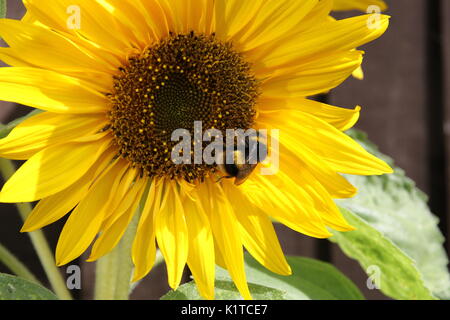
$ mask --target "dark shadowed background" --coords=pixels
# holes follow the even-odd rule
[[[441,220],[440,227],[447,239],[450,226],[450,216],[448,195],[449,165],[446,159],[450,150],[450,0],[388,0],[390,8],[388,12],[392,17],[390,28],[382,38],[363,48],[366,52],[364,64],[365,81],[350,79],[329,94],[320,98],[334,105],[352,107],[358,104],[363,107],[361,119],[356,127],[367,132],[371,140],[378,145],[382,152],[392,157],[430,198],[431,209]],[[358,285],[368,299],[386,299],[379,291],[366,289],[367,277],[357,262],[347,258],[338,247],[325,240],[317,240],[302,235],[281,226],[276,226],[285,254],[307,256],[331,262]],[[21,221],[13,205],[0,204],[0,241],[23,261],[46,283],[45,276],[27,235],[19,233]],[[155,269],[135,291],[132,299],[157,299],[169,290],[163,264]],[[77,263],[83,266],[83,289],[72,293],[77,298],[83,299],[92,298],[92,287],[94,279],[94,264],[79,259]],[[29,108],[0,101],[0,121],[6,123],[29,112]],[[54,249],[64,220],[45,228],[45,232]],[[20,0],[8,0],[10,18],[20,18],[24,11]],[[335,15],[340,18],[356,13],[344,13]],[[0,263],[0,272],[8,272]]]

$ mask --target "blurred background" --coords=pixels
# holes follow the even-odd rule
[[[334,105],[346,107],[363,106],[362,115],[357,128],[367,132],[371,140],[378,145],[381,151],[395,159],[397,165],[405,170],[407,175],[415,181],[420,189],[430,196],[430,208],[440,219],[440,228],[447,240],[450,231],[449,180],[450,167],[446,160],[450,151],[450,0],[388,0],[389,9],[387,13],[392,16],[390,28],[382,38],[363,48],[366,52],[363,68],[365,73],[364,82],[350,78],[341,86],[318,99]],[[387,299],[377,290],[369,290],[366,285],[367,277],[357,262],[346,257],[337,246],[326,240],[315,240],[280,226],[276,226],[285,254],[307,256],[330,262],[352,279],[368,299]],[[13,251],[46,284],[45,275],[27,235],[19,233],[21,221],[13,205],[0,204],[1,221],[0,226],[1,243]],[[133,299],[157,299],[169,290],[163,264],[150,273],[132,295]],[[74,297],[80,299],[92,298],[93,277],[95,265],[81,258],[77,262],[83,269],[83,289],[73,291]],[[29,112],[29,108],[0,101],[0,122],[6,123]],[[17,19],[23,16],[24,10],[21,0],[8,0],[8,17]],[[48,227],[44,230],[54,250],[64,220]],[[338,18],[360,14],[358,11],[334,14]],[[0,273],[9,271],[0,264]],[[445,248],[450,254],[448,239]],[[64,275],[67,268],[61,268]]]

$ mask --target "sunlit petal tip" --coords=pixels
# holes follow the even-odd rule
[[[358,188],[357,188],[352,185],[351,186],[351,187],[346,189],[341,192],[339,199],[346,199],[355,197],[358,193]]]
[[[379,160],[377,168],[380,171],[374,175],[394,174],[394,169],[388,164],[384,161],[383,160]]]
[[[135,283],[143,279],[146,275],[147,274],[134,274],[131,281],[133,283]]]
[[[64,257],[59,257],[57,254],[55,258],[56,264],[57,267],[61,267],[68,264],[69,263],[74,259],[68,259]]]
[[[389,15],[382,14],[380,17],[381,27],[379,29],[383,31],[383,34],[387,29],[389,27],[391,16]]]
[[[354,110],[354,112],[353,116],[349,119],[348,120],[342,128],[339,129],[342,131],[346,131],[354,127],[357,122],[359,121],[361,113],[362,107],[360,106],[356,106]]]
[[[3,203],[14,203],[18,202],[12,197],[15,195],[9,195],[6,193],[2,191],[0,193],[0,202]]]
[[[386,169],[385,173],[387,174],[391,174],[395,173],[395,170],[390,166],[386,163]]]
[[[277,274],[284,276],[291,276],[292,274],[292,270],[290,266],[288,265],[287,264],[284,268],[277,271]]]
[[[178,288],[180,284],[180,282],[176,281],[177,282],[169,281],[169,286],[172,290],[176,291]]]
[[[359,80],[364,80],[364,72],[361,66],[357,68],[352,74],[353,77]]]
[[[59,243],[58,243],[55,254],[55,257],[56,265],[59,267],[66,265],[70,263],[79,257],[81,255],[75,255],[71,252],[62,252],[62,250],[58,249],[59,245]]]
[[[351,190],[349,190],[348,198],[352,198],[356,196],[358,193],[358,188],[354,187],[356,188],[354,188]]]
[[[339,221],[339,224],[331,225],[329,227],[337,231],[342,232],[349,232],[357,230],[356,228],[349,224],[344,221],[340,220],[342,221]]]
[[[357,230],[357,228],[350,225],[346,228],[347,229],[343,231],[350,232],[348,231],[353,231]]]
[[[214,300],[215,298],[215,293],[209,294],[211,293],[201,292],[200,293],[201,295],[204,299],[209,300]]]
[[[35,231],[39,228],[33,228],[33,226],[29,225],[28,226],[26,222],[25,222],[21,229],[20,228],[20,233],[26,233]]]
[[[328,231],[325,225],[324,224],[323,230],[320,231],[322,232],[317,232],[312,236],[318,239],[327,239],[332,237],[333,235],[332,233]]]
[[[95,255],[94,256],[92,252],[88,259],[86,259],[86,262],[94,262],[100,259],[101,257],[102,256]]]
[[[332,237],[333,235],[332,233],[328,232],[326,234],[315,236],[319,239],[327,239]]]

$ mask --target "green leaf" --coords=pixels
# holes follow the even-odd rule
[[[7,5],[6,0],[0,0],[0,18],[5,18],[6,16]]]
[[[427,205],[427,198],[421,191],[417,189],[413,181],[405,176],[403,170],[394,167],[396,173],[389,175],[367,177],[357,176],[348,176],[349,181],[359,189],[358,195],[351,199],[337,201],[347,219],[358,230],[345,233],[334,232],[335,236],[331,240],[337,242],[347,255],[359,261],[365,271],[370,265],[378,266],[381,270],[381,291],[387,295],[396,299],[430,299],[436,297],[443,299],[450,299],[450,276],[447,269],[448,259],[443,246],[444,239],[437,225],[439,221],[430,211]],[[370,152],[393,165],[393,160],[381,154],[373,144],[369,142],[366,135],[358,131],[350,131],[349,134]]]
[[[161,298],[163,300],[203,300],[198,291],[194,282],[192,281],[181,286],[175,291],[171,291]],[[215,284],[215,300],[240,300],[242,299],[233,282],[229,279],[227,280],[217,280]],[[254,284],[249,284],[249,288],[252,294],[252,297],[257,300],[286,300],[286,293],[280,290]]]
[[[287,258],[293,272],[292,276],[283,276],[277,275],[269,271],[262,266],[247,253],[245,257],[247,278],[252,297],[257,300],[352,300],[365,299],[358,289],[352,282],[333,266],[329,264],[308,258],[292,257]],[[216,271],[216,299],[223,300],[238,299],[242,299],[236,288],[231,280],[227,271],[218,267]],[[179,300],[192,299],[196,300],[201,298],[193,282],[182,286],[178,290],[169,292],[163,299]]]
[[[345,233],[335,232],[331,240],[337,242],[345,254],[359,261],[364,270],[370,270],[370,266],[375,266],[380,271],[379,278],[380,282],[379,287],[382,292],[391,297],[401,300],[424,300],[433,299],[432,293],[425,285],[421,275],[415,264],[415,262],[387,238],[385,236],[356,215],[342,208],[341,210],[347,221],[358,230]]]
[[[29,113],[25,116],[14,120],[7,124],[0,124],[0,139],[6,137],[16,126],[20,124],[24,121],[33,116],[43,112],[42,110],[36,109]]]
[[[13,276],[6,274],[0,274],[0,300],[57,300],[57,297],[52,292],[45,288],[29,281]]]

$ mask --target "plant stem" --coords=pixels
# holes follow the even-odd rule
[[[133,270],[133,264],[131,256],[132,245],[135,235],[140,216],[140,209],[138,209],[126,231],[118,245],[109,253],[97,261],[95,290],[94,299],[97,300],[128,300],[131,289],[131,282]]]
[[[133,242],[136,234],[138,225],[147,197],[150,185],[148,184],[144,192],[138,207],[120,242],[112,251],[97,262],[96,273],[96,279],[94,300],[128,300],[131,293],[137,285],[131,283],[134,268],[131,254]]]
[[[0,243],[0,261],[13,272],[17,276],[35,283],[41,285],[39,281],[29,269],[15,256],[5,247]]]
[[[114,299],[118,269],[118,251],[116,247],[114,250],[105,256],[98,260],[96,264],[96,268],[95,277],[96,277],[95,284],[94,300],[112,300]]]
[[[133,270],[133,264],[131,254],[133,241],[136,234],[137,228],[138,223],[141,215],[141,211],[140,209],[136,212],[130,224],[121,241],[118,246],[118,259],[117,264],[119,268],[118,269],[115,294],[114,299],[117,300],[128,300],[131,290],[131,282]]]
[[[51,285],[56,295],[63,300],[71,300],[72,298],[57,266],[53,255],[42,231],[38,230],[28,234],[35,249]],[[0,158],[0,171],[6,182],[14,173],[16,169],[12,161]],[[16,205],[23,222],[26,219],[32,210],[30,203],[17,203]]]

